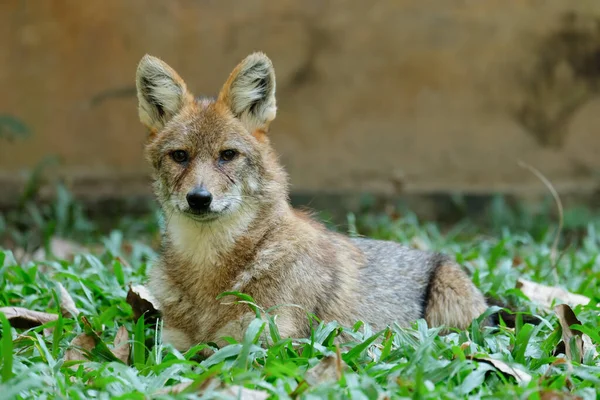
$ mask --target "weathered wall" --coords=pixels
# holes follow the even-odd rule
[[[9,183],[21,179],[17,172],[35,165],[48,154],[58,155],[63,162],[52,171],[68,176],[77,191],[93,195],[147,191],[147,170],[141,153],[145,132],[137,119],[134,79],[136,64],[145,52],[159,56],[179,71],[195,94],[215,94],[235,64],[251,51],[262,49],[273,59],[278,77],[278,116],[271,133],[297,191],[348,191],[369,190],[385,193],[461,190],[475,192],[545,190],[536,178],[516,164],[520,159],[538,168],[562,191],[592,191],[598,186],[600,166],[600,2],[596,0],[490,0],[486,1],[436,0],[325,1],[321,0],[167,1],[9,1],[0,2],[0,128],[6,134],[17,126],[1,125],[9,117],[24,123],[32,135],[30,139],[0,142],[0,189],[3,197],[15,195]]]

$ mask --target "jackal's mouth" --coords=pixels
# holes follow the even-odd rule
[[[185,216],[195,221],[200,222],[210,222],[215,220],[222,216],[228,209],[230,207],[226,206],[223,210],[217,211],[211,211],[213,210],[205,211],[196,211],[190,208],[182,210],[181,211]]]
[[[221,213],[208,211],[209,212],[198,212],[191,210],[185,210],[181,212],[187,217],[195,221],[202,222],[209,222],[218,219]]]

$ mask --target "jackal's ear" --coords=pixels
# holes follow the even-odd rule
[[[260,129],[266,131],[270,122],[276,117],[276,106],[275,91],[276,85],[274,68],[270,59],[264,53],[256,52],[245,58],[232,72],[221,90],[218,100],[228,106],[234,115],[241,120],[250,132]]]
[[[193,101],[193,96],[188,92],[185,84],[176,72],[164,62],[157,58],[146,54],[141,60],[137,69],[136,79],[137,95],[139,103],[139,114],[141,122],[145,125],[152,131],[157,131],[163,128],[165,124],[179,112],[186,102]]]

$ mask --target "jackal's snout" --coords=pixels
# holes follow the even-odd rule
[[[193,189],[186,194],[186,199],[191,211],[195,213],[206,213],[210,211],[210,206],[212,202],[213,198],[212,194],[203,185]]]

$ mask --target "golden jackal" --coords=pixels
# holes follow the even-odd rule
[[[269,141],[268,128],[276,115],[275,76],[272,61],[260,52],[246,57],[231,73],[216,99],[195,98],[175,71],[162,61],[147,55],[139,63],[136,80],[140,120],[150,131],[146,147],[146,157],[153,167],[154,189],[164,215],[164,234],[160,258],[150,273],[150,289],[159,302],[164,320],[163,339],[182,351],[199,342],[218,342],[223,335],[240,339],[253,315],[245,305],[224,304],[215,298],[224,291],[239,291],[250,295],[263,307],[292,303],[301,307],[279,307],[277,320],[281,337],[307,337],[310,331],[307,311],[326,321],[335,320],[347,327],[360,319],[379,329],[394,322],[404,326],[424,317],[430,325],[464,328],[487,308],[484,298],[457,264],[446,256],[412,249],[393,242],[351,238],[332,232],[291,207],[288,200],[288,179]]]

